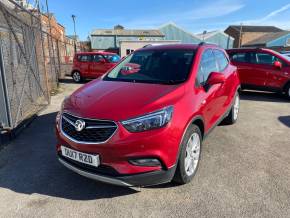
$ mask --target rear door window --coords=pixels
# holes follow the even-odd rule
[[[238,52],[240,53],[231,54],[230,57],[231,55],[231,59],[233,62],[244,63],[248,63],[257,64],[258,62],[258,61],[257,57],[256,52]]]
[[[89,62],[91,59],[91,55],[79,55],[78,58],[79,61],[82,62]]]
[[[105,59],[102,55],[98,54],[95,54],[97,55],[93,55],[93,62],[101,62],[99,61]]]
[[[214,72],[218,72],[219,70],[216,60],[216,59],[213,53],[212,49],[207,49],[202,55],[201,61],[199,67],[198,75],[197,77],[198,83],[204,85],[207,80],[210,73]]]
[[[112,55],[111,54],[107,55],[104,55],[104,56],[108,61],[112,63],[116,63],[120,61],[121,57],[120,59],[120,56],[116,55]]]
[[[258,62],[257,53],[255,52],[249,52],[247,53],[246,54],[246,58],[247,62],[254,64],[258,64]]]
[[[213,52],[216,58],[218,65],[219,69],[219,73],[220,72],[224,71],[226,67],[227,67],[229,62],[227,58],[224,53],[225,52],[223,52],[219,50],[215,49],[214,51],[213,49]]]
[[[235,62],[240,62],[244,63],[247,62],[246,59],[246,53],[236,53],[232,55],[231,56],[231,60]]]
[[[257,56],[258,64],[262,64],[273,65],[275,61],[278,61],[282,63],[283,65],[283,61],[275,56],[267,53],[257,53]]]

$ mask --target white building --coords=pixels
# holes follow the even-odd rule
[[[16,3],[27,9],[34,9],[33,5],[27,2],[29,1],[25,0],[14,0]],[[37,1],[35,0],[35,4]]]

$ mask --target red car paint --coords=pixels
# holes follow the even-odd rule
[[[231,65],[229,61],[225,69],[220,72],[214,72],[215,76],[212,77],[210,87],[205,84],[201,84],[197,82],[197,75],[200,68],[202,55],[206,51],[213,54],[211,50],[220,51],[228,59],[227,55],[223,49],[213,45],[193,45],[182,44],[178,45],[172,45],[154,46],[141,49],[135,52],[178,50],[183,50],[194,51],[195,53],[188,77],[184,82],[173,84],[159,84],[117,81],[107,81],[103,77],[86,84],[76,91],[68,98],[64,102],[62,110],[57,117],[56,129],[58,141],[57,146],[57,152],[60,153],[60,146],[63,145],[78,151],[93,154],[99,154],[101,159],[101,166],[109,167],[115,170],[119,175],[145,175],[150,172],[157,172],[161,170],[168,170],[175,166],[178,160],[179,147],[184,134],[190,123],[196,123],[202,131],[202,135],[205,136],[221,121],[230,109],[240,84],[235,66]],[[113,121],[117,124],[118,128],[111,138],[104,143],[98,144],[86,144],[73,141],[68,138],[62,133],[60,123],[61,118],[64,111],[77,117]],[[166,126],[159,128],[141,132],[133,133],[128,131],[121,122],[126,120],[159,110],[168,106],[173,106],[174,109],[171,121]],[[161,166],[137,166],[129,163],[129,160],[138,157],[156,157],[161,162]],[[214,64],[219,64],[215,58]]]
[[[238,67],[238,72],[241,83],[242,88],[245,88],[269,91],[280,92],[285,92],[286,87],[290,84],[290,60],[281,54],[269,49],[246,48],[244,49],[231,49],[227,51],[233,64]]]
[[[109,70],[117,64],[119,60],[117,62],[113,62],[108,58],[106,57],[111,56],[115,56],[118,58],[120,57],[114,53],[106,52],[80,52],[82,53],[77,53],[74,57],[73,61],[72,76],[74,72],[79,72],[81,76],[82,79],[93,79],[103,75]],[[101,58],[93,58],[95,57],[103,57]],[[84,57],[84,56],[89,58],[81,58]]]

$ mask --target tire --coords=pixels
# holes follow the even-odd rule
[[[83,79],[80,72],[78,71],[74,71],[72,74],[72,78],[74,82],[79,83],[80,83],[84,80]]]
[[[237,122],[239,113],[240,105],[240,99],[238,91],[235,96],[234,103],[232,106],[232,107],[227,117],[225,117],[225,118],[222,122],[222,124],[229,125],[231,125]]]
[[[290,82],[287,86],[286,84],[285,90],[285,94],[286,98],[290,100]]]
[[[188,128],[185,134],[181,145],[179,157],[177,166],[173,181],[179,184],[185,184],[190,182],[193,178],[197,171],[199,165],[201,154],[202,139],[202,135],[200,130],[198,126],[197,126],[193,124],[188,127]],[[193,143],[191,145],[190,143],[191,139]],[[191,151],[191,154],[187,153]],[[194,147],[189,147],[192,145]]]

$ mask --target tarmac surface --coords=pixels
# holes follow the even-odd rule
[[[59,109],[62,99],[81,85],[68,82],[61,84],[64,92],[53,97],[51,105],[44,111],[37,118],[21,135],[0,151],[0,217],[129,217],[289,217],[290,211],[290,102],[277,94],[254,92],[244,92],[241,96],[241,110],[238,122],[232,126],[218,126],[204,142],[201,161],[199,170],[191,183],[181,186],[170,184],[147,188],[125,188],[99,183],[80,176],[62,166],[56,159],[55,150],[56,140],[54,134],[54,125],[56,113]]]

